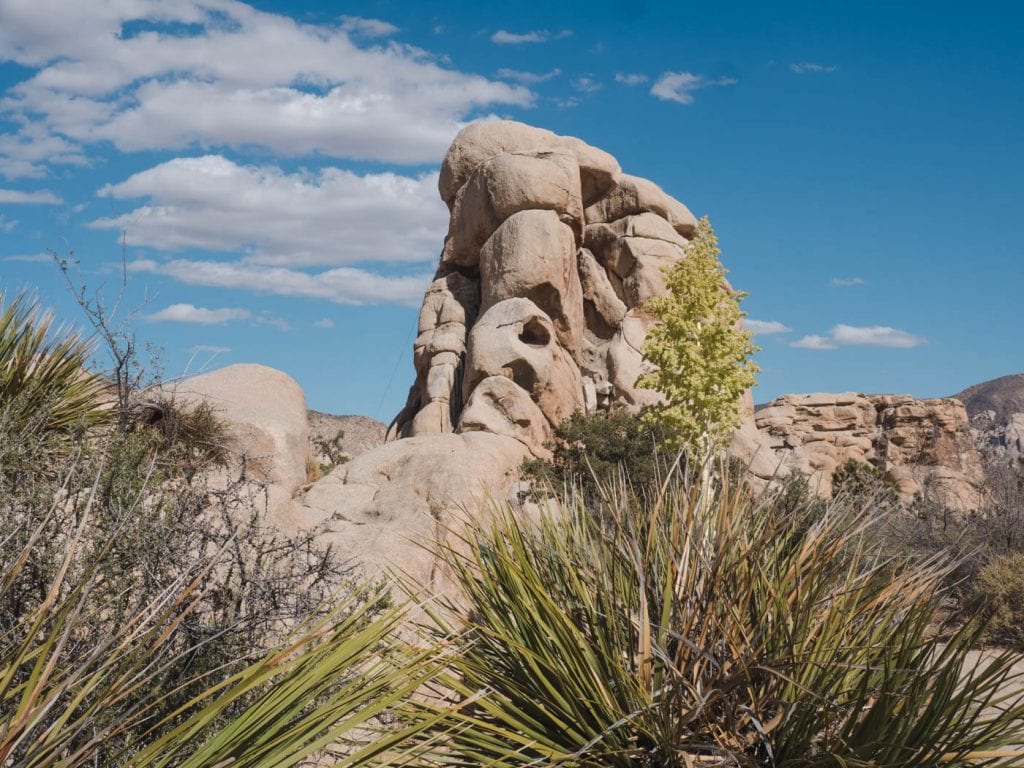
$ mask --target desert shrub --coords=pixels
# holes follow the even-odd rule
[[[986,638],[992,642],[1024,650],[1024,553],[1015,552],[997,556],[981,568],[971,586],[973,604],[978,610],[991,613],[991,620],[987,627]]]
[[[856,501],[869,501],[880,507],[892,508],[898,503],[899,497],[895,486],[887,479],[882,471],[871,464],[853,459],[849,459],[836,470],[832,479],[833,494],[845,495]]]
[[[84,368],[92,348],[73,334],[52,333],[52,318],[21,299],[0,310],[0,765],[22,768],[123,767],[296,766],[315,754],[334,753],[338,766],[358,766],[392,752],[420,717],[409,697],[434,671],[428,653],[404,651],[393,635],[404,614],[377,585],[358,583],[313,532],[288,538],[265,526],[266,488],[242,472],[233,475],[227,459],[225,426],[208,405],[183,406],[139,386],[148,377],[138,358],[134,332],[98,299],[87,299],[84,287],[74,293],[111,359],[110,386]]]
[[[74,668],[95,652],[94,637],[112,638],[170,595],[187,590],[189,598],[175,615],[166,617],[168,636],[162,640],[160,672],[150,676],[145,696],[161,693],[160,709],[149,714],[155,719],[184,705],[212,679],[219,680],[258,657],[294,627],[327,614],[340,593],[355,590],[346,570],[311,534],[285,538],[263,522],[264,497],[260,486],[221,475],[215,481],[197,470],[211,468],[212,455],[185,431],[142,425],[124,432],[112,431],[79,442],[73,460],[53,454],[45,441],[17,443],[0,434],[0,563],[24,562],[0,596],[0,635],[9,639],[24,629],[26,617],[52,600],[75,600],[76,621],[90,630],[64,644],[57,659],[62,667]],[[96,747],[104,765],[115,765],[111,756],[131,741],[138,749],[161,734],[153,731],[146,738],[127,732]],[[204,422],[203,434],[217,433],[208,413],[178,410],[175,425]],[[103,728],[122,718],[123,708],[110,707],[93,718]],[[241,697],[219,716],[236,717],[249,703]],[[122,707],[131,708],[142,694],[126,696]],[[373,606],[357,601],[359,612]]]
[[[463,538],[441,552],[461,589],[461,600],[446,604],[461,632],[439,620],[443,635],[455,634],[449,686],[466,701],[453,716],[461,727],[445,735],[446,765],[679,766],[952,766],[1018,764],[1021,754],[1006,747],[1024,740],[1024,700],[1009,691],[1021,682],[1012,653],[974,664],[968,655],[980,629],[972,625],[943,640],[928,630],[942,599],[948,566],[937,560],[894,563],[881,556],[867,533],[877,518],[838,499],[821,510],[798,507],[787,516],[736,487],[727,477],[689,479],[677,474],[661,496],[639,496],[621,483],[596,505],[582,503],[579,493],[530,522],[505,509],[473,522]]]
[[[676,453],[667,446],[672,441],[667,438],[666,428],[648,423],[639,415],[623,409],[588,414],[579,410],[555,428],[553,440],[546,445],[552,452],[551,460],[529,459],[523,465],[524,475],[556,490],[573,487],[592,497],[600,492],[600,487],[626,476],[637,489],[649,488],[659,476],[664,476]]]
[[[19,622],[0,635],[0,762],[26,768],[85,768],[92,766],[207,768],[227,765],[260,768],[303,765],[312,754],[334,743],[346,743],[334,766],[360,766],[394,748],[422,726],[416,708],[402,703],[433,674],[433,663],[424,655],[381,654],[403,614],[398,609],[370,619],[359,612],[351,596],[324,618],[299,625],[268,648],[219,675],[190,673],[179,681],[195,694],[178,706],[165,681],[166,668],[189,661],[200,647],[173,648],[174,628],[203,597],[194,585],[183,579],[140,606],[139,612],[117,623],[89,611],[90,591],[104,581],[106,550],[77,570],[83,525],[68,538],[43,600],[23,610]],[[0,597],[6,598],[45,533],[42,526],[33,532],[17,559],[5,563],[0,571]],[[388,732],[374,725],[374,719],[392,712],[405,718]]]

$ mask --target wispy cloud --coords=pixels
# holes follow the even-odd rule
[[[581,76],[573,79],[571,84],[574,89],[582,93],[594,93],[600,91],[604,85],[591,76]]]
[[[840,278],[836,277],[831,279],[829,285],[836,287],[850,287],[863,285],[867,283],[863,278],[854,276],[856,277]]]
[[[232,351],[230,347],[214,345],[195,345],[185,350],[192,354],[205,353],[214,354],[214,355],[227,353]]]
[[[617,73],[614,78],[616,82],[630,86],[636,86],[644,83],[649,80],[648,76],[640,73]]]
[[[767,335],[789,333],[792,329],[778,321],[765,321],[748,318],[744,318],[742,325],[754,335]]]
[[[514,33],[502,29],[493,33],[490,38],[491,42],[501,45],[512,45],[542,43],[554,39],[563,39],[572,36],[573,32],[567,29],[554,33],[547,30],[535,30],[522,33]]]
[[[356,16],[342,15],[340,19],[340,29],[351,34],[361,35],[367,37],[386,37],[395,33],[399,30],[395,25],[385,21],[373,18],[367,18]]]
[[[556,68],[544,73],[537,73],[525,71],[521,71],[508,68],[502,68],[497,71],[497,76],[502,79],[511,80],[528,85],[538,84],[553,79],[561,74],[561,69]]]
[[[788,66],[792,72],[799,74],[810,73],[830,73],[836,71],[836,66],[832,65],[824,65],[817,63],[809,62],[792,63]]]
[[[329,318],[321,318],[313,323],[314,327],[322,329],[333,329],[335,325],[334,321]]]
[[[709,87],[720,86],[730,86],[737,83],[737,79],[729,77],[709,78],[688,72],[673,72],[669,71],[663,73],[652,86],[650,93],[659,99],[688,105],[693,103],[694,99],[693,93],[698,90]]]
[[[359,268],[344,267],[312,273],[290,268],[265,266],[239,261],[227,262],[183,259],[161,262],[150,259],[140,259],[129,263],[128,267],[131,272],[163,275],[189,285],[237,289],[266,294],[317,299],[343,304],[396,303],[418,307],[431,278],[431,273],[405,276],[383,276]]]
[[[90,227],[129,232],[129,243],[170,251],[197,249],[244,254],[249,262],[293,267],[330,266],[363,262],[432,262],[446,229],[447,211],[437,196],[437,173],[408,177],[392,173],[360,174],[330,166],[315,173],[286,173],[273,166],[240,165],[220,155],[174,159],[133,175],[121,183],[101,187],[98,196],[119,199],[143,198],[145,203],[125,214],[91,221]]]
[[[59,205],[64,201],[61,198],[49,190],[44,190],[29,192],[11,189],[6,189],[0,188],[0,204],[26,204]]]
[[[238,320],[247,320],[253,318],[252,311],[240,308],[219,308],[215,309],[200,307],[187,303],[178,303],[169,306],[157,312],[147,315],[146,319],[152,322],[173,322],[206,325],[217,325]]]
[[[816,350],[829,350],[844,346],[860,346],[884,348],[913,348],[926,343],[926,339],[901,330],[886,326],[868,326],[862,327],[840,324],[833,327],[827,336],[817,335],[808,335],[791,343],[793,347]]]
[[[55,258],[49,253],[43,252],[32,254],[19,254],[3,257],[2,261],[14,262],[37,263],[53,263]]]

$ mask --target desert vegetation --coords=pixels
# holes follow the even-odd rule
[[[833,501],[818,500],[798,478],[761,494],[746,486],[739,468],[713,458],[714,435],[674,439],[679,424],[618,411],[571,417],[556,432],[552,461],[528,467],[549,492],[533,516],[501,504],[456,531],[438,553],[454,577],[455,590],[444,600],[411,586],[421,619],[415,627],[385,589],[359,580],[311,534],[288,538],[263,526],[260,483],[232,474],[223,426],[208,406],[184,407],[154,392],[122,392],[86,369],[91,345],[73,334],[54,335],[48,318],[22,299],[5,304],[0,367],[5,374],[0,436],[0,761],[10,766],[288,766],[312,759],[335,765],[496,766],[534,765],[599,766],[1019,765],[1024,734],[1018,655],[1007,650],[976,661],[971,651],[986,637],[1009,638],[1020,596],[1010,581],[1012,541],[977,568],[978,583],[1005,587],[970,620],[947,614],[965,560],[935,546],[893,553],[887,533],[893,510],[872,472],[846,467]],[[690,400],[696,424],[714,418]],[[736,301],[719,282],[720,301]]]
[[[259,485],[226,474],[224,429],[209,408],[182,409],[169,400],[133,399],[124,414],[102,378],[85,370],[91,345],[72,333],[54,334],[50,318],[21,297],[3,306],[0,333],[0,564],[0,763],[11,766],[292,765],[371,720],[416,688],[422,662],[377,652],[402,615],[378,589],[354,583],[347,570],[309,535],[287,539],[262,525]],[[347,759],[357,765],[380,747],[381,742],[362,756],[355,747]]]

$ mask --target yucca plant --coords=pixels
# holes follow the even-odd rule
[[[43,311],[23,294],[10,301],[0,291],[0,416],[11,423],[26,423],[34,419],[41,420],[46,430],[65,431],[77,426],[91,426],[110,420],[112,413],[104,396],[105,386],[102,380],[85,367],[91,351],[90,343],[74,332],[54,327],[53,315]]]
[[[448,685],[460,702],[451,709],[445,750],[433,758],[436,765],[467,766],[567,765],[676,767],[717,766],[962,766],[1024,765],[1024,702],[1016,656],[1001,652],[985,662],[968,661],[980,628],[975,624],[945,636],[932,630],[948,565],[937,559],[919,562],[885,560],[871,543],[872,514],[838,502],[827,507],[783,513],[722,478],[698,481],[675,475],[652,497],[637,496],[624,486],[606,490],[603,503],[587,506],[574,497],[532,521],[507,508],[473,524],[442,553],[463,594],[433,614],[441,636],[455,636]]]

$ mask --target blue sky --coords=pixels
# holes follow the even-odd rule
[[[161,348],[164,375],[239,362],[259,362],[285,370],[301,382],[312,408],[391,419],[412,380],[411,350],[419,298],[436,262],[448,219],[435,189],[439,159],[461,124],[496,115],[575,135],[614,154],[627,172],[651,178],[715,225],[732,283],[750,294],[744,304],[762,345],[758,402],[789,392],[853,390],[943,396],[985,379],[1024,370],[1022,205],[1024,201],[1024,13],[1016,3],[875,2],[655,3],[308,2],[0,0],[0,289],[31,291],[69,322],[82,322],[46,252],[75,255],[84,283],[114,300],[127,263],[128,285],[121,307],[133,307],[137,336]]]

